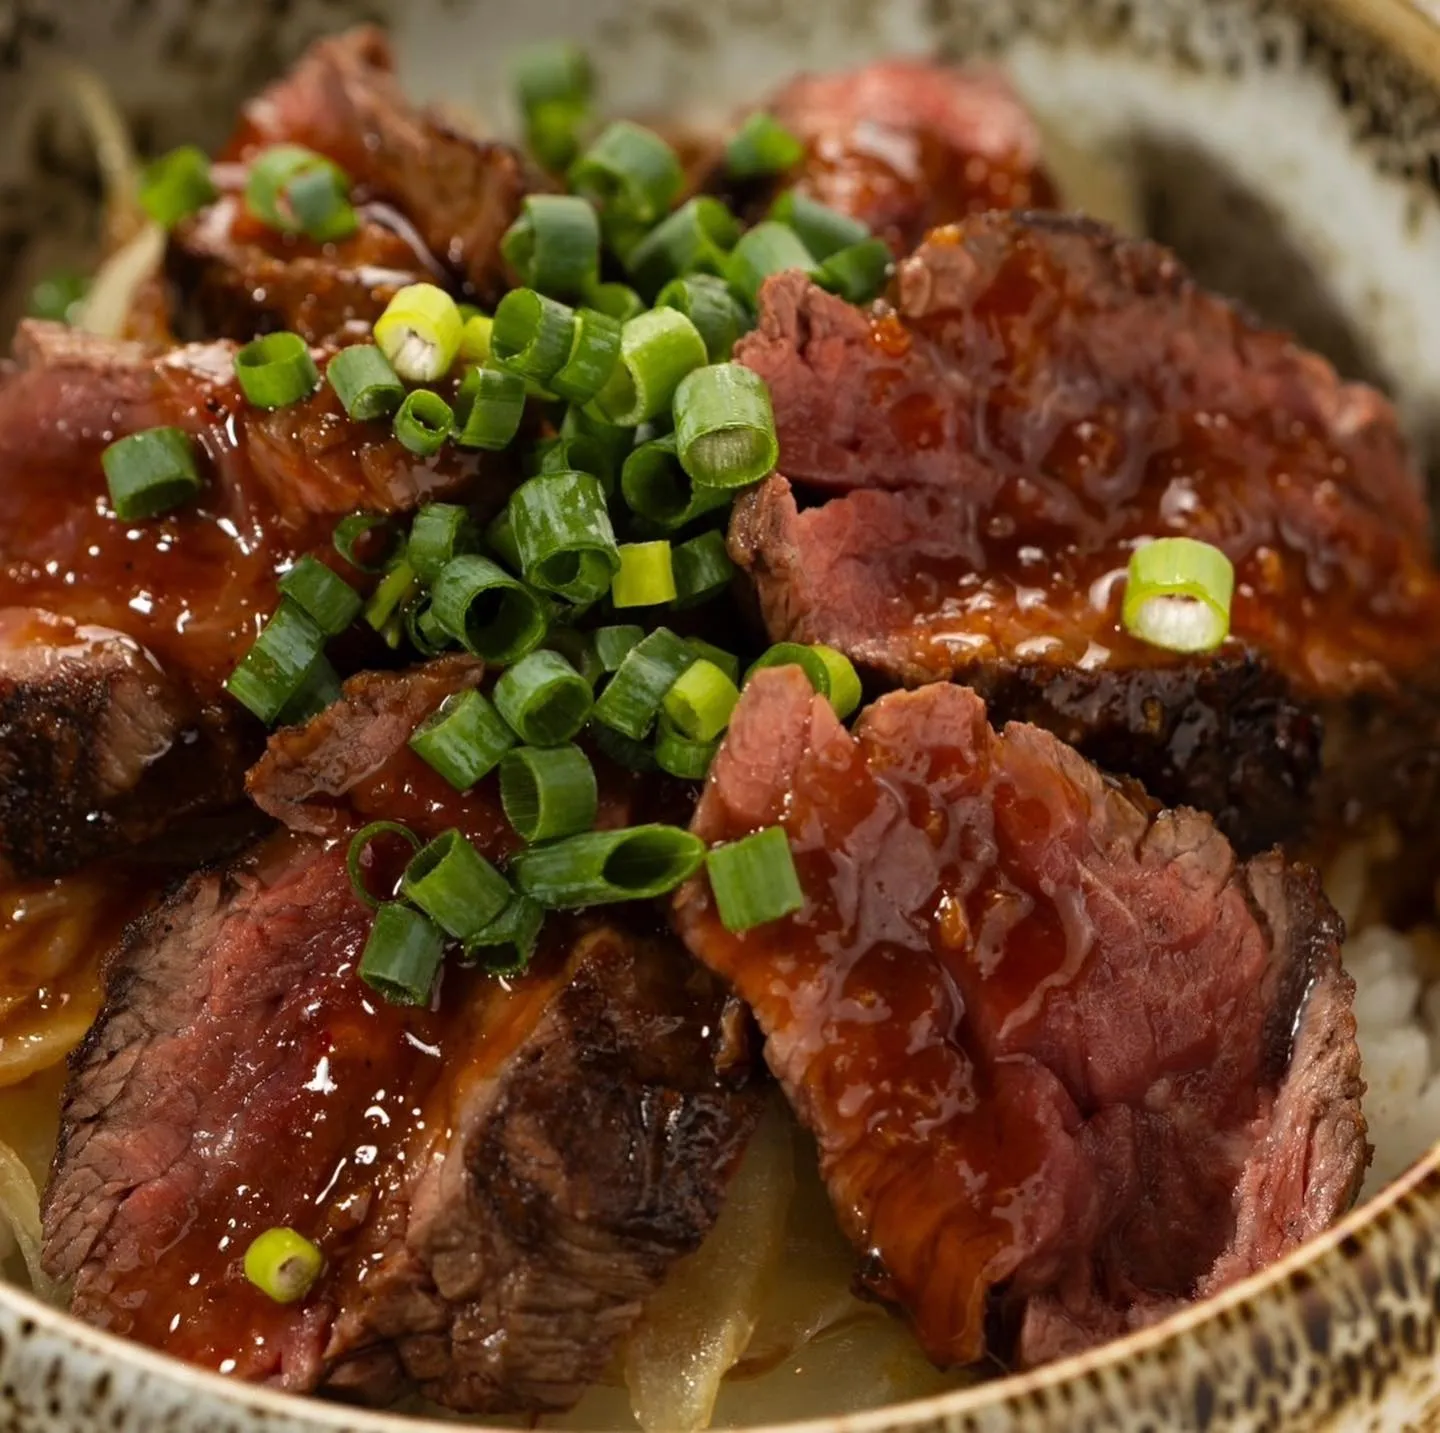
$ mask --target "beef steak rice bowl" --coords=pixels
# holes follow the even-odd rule
[[[905,58],[797,77],[715,130],[600,113],[584,52],[555,42],[514,58],[524,143],[508,144],[406,97],[385,34],[365,27],[323,39],[245,105],[225,146],[111,165],[104,257],[91,277],[47,280],[0,370],[0,1221],[9,1273],[88,1323],[215,1372],[297,1394],[484,1418],[698,1428],[795,1407],[860,1409],[1041,1366],[1158,1322],[1288,1255],[1405,1166],[1440,1128],[1429,1025],[1440,1022],[1434,901],[1440,754],[1440,591],[1424,485],[1390,401],[1194,279],[1172,251],[1077,212],[1024,105],[997,72]],[[129,154],[103,92],[84,91],[106,153]]]

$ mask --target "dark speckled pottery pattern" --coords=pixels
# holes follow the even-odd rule
[[[1326,351],[1348,373],[1376,378],[1395,395],[1432,469],[1440,452],[1440,30],[1402,0],[703,0],[395,0],[0,0],[0,315],[32,264],[59,251],[80,256],[97,189],[91,163],[47,98],[57,55],[94,65],[111,82],[145,149],[221,134],[236,101],[316,34],[361,18],[384,19],[397,31],[413,90],[450,99],[503,126],[503,56],[519,40],[564,31],[593,46],[613,97],[635,110],[704,104],[713,111],[757,95],[793,69],[855,62],[883,51],[930,50],[999,58],[1050,127],[1060,156],[1101,156],[1101,165],[1062,163],[1077,193],[1099,208],[1121,174],[1122,211],[1180,249],[1200,274]],[[1100,1433],[1288,1433],[1440,1429],[1440,1151],[1321,1240],[1218,1300],[1082,1359],[921,1403],[813,1426],[846,1433]],[[94,1333],[6,1288],[0,1291],[0,1433],[311,1433],[450,1428],[294,1401],[200,1374]]]

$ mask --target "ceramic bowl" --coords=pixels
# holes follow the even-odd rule
[[[146,149],[221,136],[237,103],[315,35],[365,17],[394,27],[412,91],[457,102],[503,126],[504,56],[519,41],[565,32],[592,46],[611,101],[627,108],[725,111],[802,67],[838,66],[889,52],[934,51],[1000,60],[1047,124],[1062,171],[1085,204],[1118,211],[1178,248],[1201,277],[1323,350],[1348,374],[1378,381],[1396,397],[1420,452],[1433,464],[1440,447],[1440,28],[1404,0],[691,0],[395,0],[250,0],[0,0],[0,317],[38,259],[81,243],[95,195],[92,171],[53,114],[51,67],[58,57],[93,65],[113,87]],[[918,1403],[813,1425],[830,1429],[1028,1433],[1385,1430],[1440,1428],[1440,1150],[1321,1239],[1214,1301],[1077,1360]],[[206,1375],[93,1331],[0,1287],[0,1433],[97,1433],[128,1429],[199,1433],[404,1433],[443,1426],[294,1400]]]

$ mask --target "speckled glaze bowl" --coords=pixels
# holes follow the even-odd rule
[[[1180,250],[1200,276],[1326,351],[1346,373],[1379,381],[1398,399],[1416,444],[1433,468],[1440,449],[1440,27],[1404,0],[662,0],[228,0],[0,0],[0,328],[38,253],[79,256],[95,196],[91,170],[50,112],[50,65],[60,56],[95,66],[113,86],[146,149],[221,136],[237,102],[315,35],[361,18],[385,20],[396,31],[413,91],[459,103],[503,126],[504,56],[520,40],[569,33],[593,47],[611,99],[633,109],[725,110],[798,69],[853,63],[885,52],[934,50],[1000,59],[1048,126],[1060,170],[1082,203],[1125,214]],[[819,1429],[1037,1433],[1440,1429],[1440,1148],[1322,1239],[1214,1301],[1078,1360],[919,1403],[807,1426]],[[199,1433],[390,1433],[448,1427],[289,1399],[195,1371],[90,1330],[8,1288],[0,1288],[0,1433],[97,1433],[128,1429]]]

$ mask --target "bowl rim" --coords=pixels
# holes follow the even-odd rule
[[[1282,1295],[1291,1283],[1309,1290],[1315,1283],[1313,1265],[1346,1255],[1341,1247],[1375,1233],[1426,1186],[1429,1199],[1440,1201],[1440,1144],[1439,1140],[1403,1174],[1347,1214],[1343,1220],[1278,1260],[1214,1296],[1180,1309],[1162,1321],[1041,1368],[874,1409],[777,1424],[746,1425],[744,1433],[880,1433],[903,1426],[926,1426],[979,1413],[1075,1380],[1088,1378],[1177,1342],[1198,1326],[1207,1324],[1244,1305]],[[188,1388],[239,1411],[271,1416],[319,1433],[455,1433],[456,1428],[491,1429],[483,1420],[464,1423],[352,1406],[237,1381],[87,1324],[15,1286],[0,1284],[0,1307],[11,1305],[24,1319],[103,1360],[114,1360],[175,1387]]]
[[[746,1425],[745,1433],[882,1433],[904,1426],[936,1426],[1029,1398],[1077,1380],[1087,1379],[1179,1343],[1192,1331],[1218,1322],[1237,1309],[1314,1289],[1316,1266],[1357,1257],[1412,1200],[1440,1205],[1440,1138],[1406,1170],[1330,1228],[1310,1238],[1287,1255],[1215,1295],[1179,1309],[1161,1321],[1038,1369],[865,1411],[775,1424]],[[482,1419],[463,1423],[357,1407],[235,1380],[90,1325],[15,1285],[0,1281],[0,1311],[17,1314],[24,1334],[43,1331],[104,1363],[117,1363],[176,1390],[192,1389],[210,1402],[317,1433],[455,1433],[456,1428],[496,1431]],[[1368,35],[1392,62],[1417,72],[1440,91],[1440,6],[1434,14],[1420,8],[1419,0],[1293,0],[1296,11],[1319,11]]]

